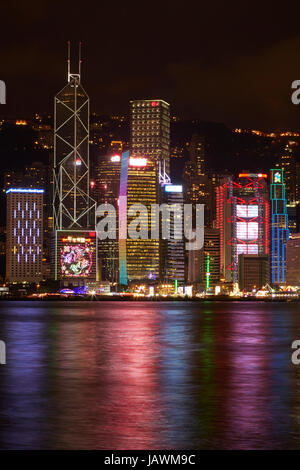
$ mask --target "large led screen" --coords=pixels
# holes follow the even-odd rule
[[[68,277],[86,277],[90,274],[92,267],[92,253],[90,247],[88,243],[82,244],[71,244],[67,243],[60,249],[61,255],[60,261],[61,263],[61,275]]]
[[[256,240],[258,237],[258,223],[256,222],[237,222],[237,238],[241,240]]]
[[[237,217],[244,218],[251,218],[258,217],[258,205],[248,205],[244,204],[246,205],[237,205],[236,207],[237,213]]]

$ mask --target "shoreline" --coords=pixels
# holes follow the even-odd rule
[[[12,297],[6,298],[4,297],[0,298],[0,302],[4,301],[8,302],[13,301],[32,301],[34,302],[39,301],[46,302],[44,301],[55,302],[59,301],[62,302],[84,302],[103,302],[107,301],[118,302],[167,302],[165,301],[179,302],[250,302],[300,302],[300,298],[276,298],[236,297],[230,297],[224,296],[200,298],[192,297],[183,298],[165,297],[155,298],[120,296],[99,296],[87,297],[75,296],[63,297],[59,296],[39,297]]]

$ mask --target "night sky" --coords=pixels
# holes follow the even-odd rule
[[[62,88],[66,81],[66,45],[68,38],[72,41],[74,57],[79,39],[83,42],[83,61],[82,81],[91,99],[91,110],[101,114],[128,112],[128,100],[138,98],[163,98],[171,103],[173,113],[185,118],[196,117],[205,121],[223,122],[229,126],[246,127],[277,130],[281,129],[300,130],[300,107],[291,103],[291,81],[300,78],[300,12],[288,3],[260,2],[251,1],[229,2],[174,2],[162,0],[158,2],[98,2],[95,7],[92,2],[11,2],[5,6],[1,5],[1,41],[0,46],[1,68],[0,79],[5,80],[7,88],[7,105],[1,105],[0,114],[25,114],[37,111],[52,111],[54,94]],[[73,61],[73,72],[78,64]]]

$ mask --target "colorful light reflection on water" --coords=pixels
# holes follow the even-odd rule
[[[244,449],[300,448],[300,366],[293,366],[290,361],[292,340],[300,338],[300,323],[297,303],[188,302],[0,302],[0,336],[7,344],[7,364],[0,367],[0,448],[9,449]]]

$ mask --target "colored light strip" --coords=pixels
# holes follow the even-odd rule
[[[128,282],[127,273],[127,246],[126,242],[127,226],[127,191],[128,175],[129,151],[122,153],[121,168],[120,180],[119,205],[119,279],[120,285],[127,286]]]
[[[11,188],[7,190],[6,193],[7,194],[11,192],[16,193],[44,193],[44,190],[42,189],[23,189],[15,188]]]
[[[267,178],[267,174],[263,174],[261,173],[257,174],[247,173],[240,173],[239,176],[239,178],[248,177],[254,177],[263,178]]]
[[[206,279],[206,291],[208,291],[210,286],[210,256],[211,255],[207,254],[206,263],[206,275],[205,273]]]

